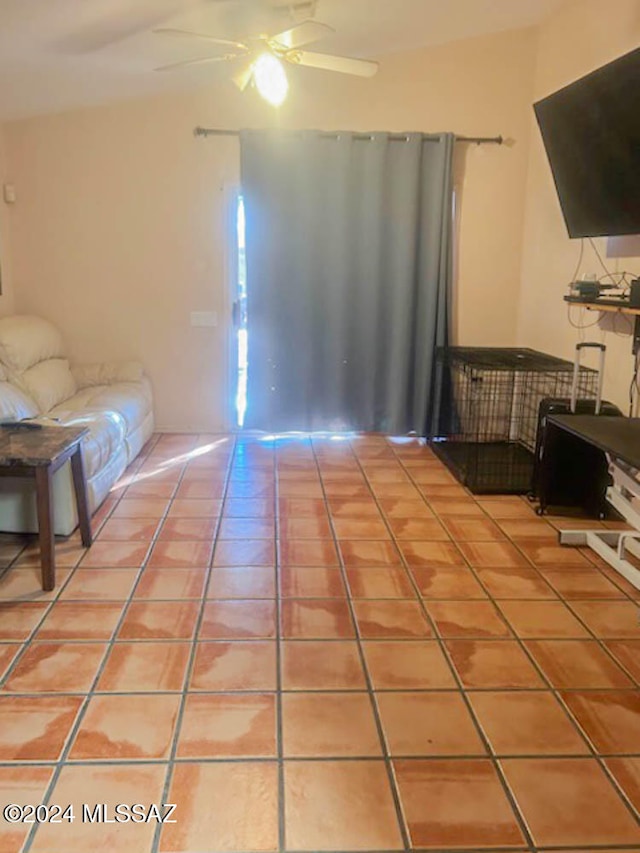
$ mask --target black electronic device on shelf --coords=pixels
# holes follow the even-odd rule
[[[640,307],[632,305],[629,297],[604,297],[600,296],[596,298],[588,298],[572,294],[563,296],[564,301],[573,304],[581,304],[610,307],[618,307],[622,308],[629,307]]]
[[[602,289],[598,281],[579,281],[574,283],[573,287],[573,291],[575,295],[585,301],[589,302],[595,300],[600,296]]]

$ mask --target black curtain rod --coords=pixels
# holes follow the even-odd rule
[[[495,137],[477,137],[454,135],[455,142],[479,144],[493,144],[502,145],[505,139],[500,135]],[[206,128],[198,126],[194,130],[194,136],[239,136],[240,130]],[[389,139],[395,141],[405,141],[407,138],[406,134],[390,134]],[[374,137],[370,134],[354,134],[354,139],[361,140],[370,140]],[[339,136],[336,132],[325,132],[320,135],[330,138]],[[435,140],[439,138],[438,136],[425,134],[424,136],[425,140]]]

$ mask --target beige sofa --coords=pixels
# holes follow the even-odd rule
[[[150,437],[154,427],[151,386],[140,365],[134,362],[70,366],[65,356],[65,349],[61,334],[51,323],[39,317],[23,315],[0,318],[0,421],[34,419],[50,425],[84,425],[90,430],[82,445],[90,506],[92,512],[98,508],[113,485]],[[37,525],[34,489],[31,481],[4,477],[0,482],[0,532],[37,532]],[[78,524],[69,462],[53,476],[55,534],[69,535]]]

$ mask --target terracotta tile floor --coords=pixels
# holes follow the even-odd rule
[[[94,518],[95,545],[86,553],[75,536],[58,544],[58,584],[53,594],[39,591],[38,545],[13,536],[0,537],[0,556],[7,570],[0,577],[0,800],[4,803],[75,805],[75,823],[12,824],[0,818],[0,853],[118,853],[257,853],[261,851],[547,851],[640,851],[640,594],[585,550],[558,548],[557,528],[585,523],[537,517],[526,498],[470,496],[421,442],[370,436],[349,440],[167,435],[155,436]],[[135,804],[176,803],[175,824],[83,822],[81,803]]]

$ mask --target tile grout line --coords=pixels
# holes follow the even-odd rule
[[[602,755],[597,749],[564,702],[559,693],[562,688],[557,688],[550,682],[542,668],[524,643],[522,639],[512,627],[500,609],[499,602],[485,585],[473,566],[463,553],[462,555],[468,568],[486,592],[492,604],[499,609],[501,616],[513,633],[513,637],[546,684],[550,693],[555,697],[566,717],[574,729],[587,746],[590,752],[590,756],[581,756],[590,760],[595,759],[606,776],[613,784],[617,794],[623,799],[624,804],[637,821],[637,816],[629,799],[602,759]],[[508,542],[515,547],[533,570],[553,592],[557,598],[548,600],[556,600],[565,605],[570,612],[574,615],[588,632],[591,637],[600,647],[603,643],[571,607],[569,602],[551,586],[546,578],[535,563],[518,545],[518,541],[513,539],[507,532],[501,530]],[[579,759],[580,756],[539,755],[530,757],[539,759],[550,758],[570,758]],[[626,673],[625,669],[607,649],[608,657]],[[566,691],[588,692],[588,689],[571,688]],[[560,641],[565,639],[570,642],[571,638],[556,638]],[[527,756],[518,755],[513,758],[526,758]],[[472,498],[476,505],[480,505],[476,498]],[[499,756],[501,761],[506,756]],[[500,642],[497,637],[494,642]],[[492,746],[491,753],[495,754]],[[552,639],[548,637],[540,639]],[[599,688],[593,688],[594,692]],[[428,501],[423,492],[424,498]],[[440,517],[436,511],[436,516]],[[454,543],[458,544],[454,538]],[[619,590],[624,594],[624,590]],[[631,679],[635,684],[635,679]],[[628,690],[633,690],[631,686]],[[529,640],[534,638],[525,638]]]
[[[346,600],[353,626],[358,653],[366,684],[366,689],[371,706],[380,744],[395,811],[404,849],[408,851],[412,849],[412,844],[408,822],[405,817],[399,789],[392,760],[387,747],[385,734],[375,696],[373,684],[362,645],[362,639],[355,609],[353,603],[347,572],[335,528],[333,516],[331,512],[324,481],[313,441],[311,439],[311,449],[315,461],[317,473],[332,534],[332,541],[338,560],[343,583],[345,588]],[[349,443],[350,452],[359,466],[359,461],[350,442]]]
[[[145,567],[156,541],[157,534],[161,527],[159,523],[154,536],[149,544],[130,594],[123,607],[119,618],[106,645],[105,650],[89,689],[84,695],[83,701],[65,740],[62,751],[57,761],[54,771],[41,799],[42,803],[48,804],[63,770],[75,739],[85,716],[90,702],[94,694],[94,690],[104,670],[105,666],[115,642],[115,638],[125,619]],[[36,823],[32,827],[24,841],[21,849],[23,853],[29,853],[40,825]],[[170,507],[171,501],[167,501],[165,513],[159,520],[163,521]],[[180,479],[187,467],[184,466]]]
[[[278,841],[280,853],[284,853],[286,849],[286,785],[284,755],[284,739],[282,669],[282,618],[280,544],[280,515],[279,508],[280,476],[278,462],[278,443],[274,440],[273,447],[274,481],[274,534],[276,585],[276,687],[276,729],[278,765]]]
[[[227,462],[223,494],[215,527],[211,551],[209,557],[209,564],[207,576],[203,589],[198,612],[193,629],[191,646],[183,679],[183,686],[175,719],[170,751],[167,760],[167,769],[161,795],[163,803],[168,801],[173,781],[176,757],[187,700],[189,693],[189,686],[198,647],[198,638],[204,615],[209,587],[211,582],[214,558],[218,543],[218,535],[222,521],[223,508],[229,486],[233,464],[237,449],[237,437],[234,436],[233,446]],[[160,822],[156,826],[150,848],[150,853],[157,853],[160,845],[163,826]],[[188,462],[179,481],[180,484],[188,467]]]
[[[58,590],[55,596],[46,602],[46,606],[41,617],[31,630],[25,639],[21,640],[7,641],[7,643],[17,642],[21,647],[5,671],[0,679],[0,692],[4,690],[4,686],[26,653],[32,646],[34,642],[34,638],[46,619],[49,615],[54,605],[60,600],[60,596],[62,592],[66,587],[77,570],[77,566],[72,568],[71,572],[65,581]]]
[[[533,570],[558,597],[558,599],[580,623],[590,636],[591,640],[597,643],[600,648],[614,664],[622,669],[636,685],[638,680],[631,675],[622,663],[618,661],[614,654],[609,650],[604,641],[606,638],[599,637],[596,633],[572,606],[572,602],[583,601],[618,601],[619,599],[596,598],[580,599],[567,599],[556,591],[546,578],[540,568],[528,554],[520,547],[518,539],[513,539],[509,534],[505,533],[507,540],[525,559]],[[628,603],[632,603],[640,610],[639,605],[626,592],[611,581],[622,594]],[[592,564],[592,568],[599,572],[605,579],[610,580],[597,565]],[[619,639],[624,641],[624,637],[608,639],[614,640]]]
[[[88,549],[84,549],[84,553],[78,558],[74,565],[69,567],[56,565],[56,571],[69,569],[69,573],[66,579],[57,589],[53,597],[42,602],[46,605],[42,616],[23,640],[7,641],[5,642],[16,642],[22,646],[0,678],[0,692],[4,687],[6,682],[27,651],[31,646],[35,636],[55,604],[61,600],[62,593],[70,583]],[[39,565],[22,567],[16,563],[31,544],[39,543],[37,534],[35,534],[33,543],[26,541],[22,547],[0,574],[0,578],[5,576],[11,570],[18,571],[29,570],[33,568],[38,569]],[[11,603],[29,603],[28,599],[11,600]],[[107,516],[108,518],[121,498],[117,498]],[[72,537],[75,531],[70,536],[63,539],[61,544],[66,544]],[[103,528],[106,518],[100,524],[98,529]],[[0,606],[10,602],[2,599]],[[54,540],[54,553],[57,544]]]
[[[598,637],[593,630],[571,606],[571,601],[612,601],[627,600],[636,603],[624,590],[612,583],[618,590],[622,598],[601,598],[596,596],[585,599],[568,599],[553,587],[540,568],[528,554],[520,547],[519,542],[523,537],[514,538],[507,532],[502,530],[499,519],[495,519],[487,514],[479,501],[471,494],[470,499],[480,508],[487,518],[499,527],[505,540],[486,540],[494,542],[505,541],[512,545],[522,556],[527,562],[527,568],[534,572],[553,594],[556,598],[508,597],[510,598],[497,597],[492,593],[476,570],[478,567],[473,566],[464,553],[460,551],[462,558],[494,606],[498,608],[501,617],[517,638],[519,633],[511,626],[508,617],[502,612],[501,601],[537,601],[556,602],[564,605],[586,630],[591,640],[597,643],[617,667],[621,668],[636,685],[640,687],[640,682],[634,677],[606,646],[603,639]],[[523,638],[527,640],[553,640],[557,641],[586,638],[552,637],[548,636],[532,637]],[[594,564],[589,564],[589,568],[596,571],[607,580],[611,580]],[[438,519],[442,516],[430,506],[428,498],[424,497],[427,503]],[[458,547],[458,541],[451,536],[451,540]],[[557,530],[551,526],[557,537]],[[475,540],[464,540],[470,543]]]
[[[630,814],[637,822],[638,816],[630,798],[603,759],[602,754],[565,701],[562,695],[562,691],[569,692],[564,688],[557,688],[552,682],[527,646],[514,629],[514,635],[520,647],[544,679],[569,722],[580,737],[586,742],[591,754]],[[559,596],[559,600],[585,629],[592,639],[586,641],[595,643],[598,648],[605,653],[615,666],[619,667],[630,679],[633,685],[637,686],[637,682],[609,650],[602,641],[578,613],[564,597]],[[507,539],[528,562],[535,572],[539,576],[549,585],[540,569],[533,560],[518,546],[518,542],[506,534]],[[481,580],[477,575],[474,569],[470,564],[470,568],[481,584]],[[584,689],[573,688],[577,692],[588,692]],[[487,591],[493,601],[492,594]],[[603,688],[607,690],[616,688]],[[593,688],[594,692],[599,688]]]
[[[533,687],[474,687],[464,688],[466,693],[479,695],[498,692],[510,692],[524,694],[553,693],[559,690],[566,693],[602,693],[621,692],[632,695],[638,692],[635,687],[618,690],[614,688],[550,688],[545,685]],[[75,697],[87,695],[81,691],[17,691],[2,695],[8,698]],[[95,690],[94,694],[99,696],[154,695],[176,696],[183,692],[182,690],[159,689],[138,691],[134,690]],[[259,695],[272,692],[267,689],[254,688],[248,689],[237,688],[228,690],[224,689],[198,690],[188,691],[201,695]],[[381,693],[409,692],[416,693],[453,693],[458,692],[456,687],[400,688],[394,687],[379,687],[374,691]],[[286,688],[282,690],[283,694],[296,694],[300,692],[322,694],[328,692],[342,694],[350,694],[363,692],[363,688],[305,688],[301,691],[297,688]],[[318,638],[296,639],[290,640],[300,645],[319,642],[339,644],[349,640],[345,637],[330,639]],[[392,643],[435,642],[437,636],[401,640],[389,638]],[[255,642],[257,641],[223,640],[221,641],[199,641],[197,645],[204,643]],[[640,750],[639,752],[607,753],[607,755],[638,755]],[[187,645],[195,645],[186,641],[161,641],[166,645],[172,642]],[[498,644],[506,642],[499,639],[490,639],[486,642]],[[487,638],[473,638],[470,642],[485,640]],[[257,642],[272,642],[261,637]],[[365,645],[373,640],[362,638]],[[253,599],[241,599],[248,602],[257,601]]]
[[[551,693],[559,704],[566,717],[578,735],[586,744],[591,754],[591,760],[595,759],[601,770],[612,784],[616,793],[623,803],[626,808],[636,820],[638,819],[634,809],[622,788],[602,759],[600,754],[595,745],[593,744],[586,731],[583,730],[578,721],[567,706],[560,694],[561,688],[556,688],[547,676],[542,667],[535,658],[521,638],[515,630],[513,630],[513,638],[530,662],[534,667]],[[524,558],[533,570],[550,586],[539,569],[528,555],[517,545],[517,541],[512,539],[506,532],[505,536],[508,542],[513,545]],[[467,564],[468,568],[486,592],[490,600],[494,606],[499,606],[494,597],[490,591],[483,582],[476,569],[469,561],[464,554],[461,552],[463,558]],[[588,631],[598,645],[601,645],[594,633],[573,610],[572,608],[568,607],[570,611]],[[469,708],[473,715],[474,721],[476,720],[476,715],[471,704],[467,702]],[[569,603],[562,597],[558,596],[558,600],[566,605]],[[494,756],[494,751],[489,742],[490,753]],[[609,657],[617,664],[615,658],[609,653]],[[479,503],[474,497],[470,498],[477,504]],[[540,760],[549,756],[539,756]],[[510,623],[506,620],[509,627],[511,629]],[[497,638],[494,642],[500,642]],[[575,688],[577,692],[581,688]],[[465,702],[467,698],[465,694]],[[480,722],[478,719],[478,727]],[[505,784],[507,784],[505,777]]]
[[[261,756],[244,756],[176,757],[173,761],[174,765],[196,763],[200,764],[231,765],[250,762],[254,763],[275,764],[274,756]],[[104,758],[82,759],[78,758],[65,760],[65,766],[96,766],[167,765],[167,758]],[[474,752],[472,753],[450,753],[442,754],[398,753],[390,756],[392,760],[448,761],[488,761],[487,753]],[[536,760],[543,759],[574,760],[580,762],[593,762],[593,756],[589,753],[512,753],[494,753],[496,760]],[[294,763],[358,762],[373,763],[380,762],[382,758],[378,755],[323,756],[299,755],[286,757],[284,761]],[[38,766],[55,768],[56,760],[39,759],[18,761],[4,760],[0,761],[0,767],[6,768],[13,767],[24,769]],[[640,757],[640,753],[602,753],[604,759],[636,759]],[[367,693],[366,688],[353,693],[360,695]],[[457,695],[457,691],[450,689],[449,693]]]
[[[531,831],[521,810],[516,798],[509,785],[499,762],[494,755],[491,745],[474,711],[456,667],[450,656],[446,643],[440,636],[436,626],[429,615],[404,555],[403,551],[398,546],[393,531],[387,522],[386,516],[382,515],[393,542],[397,549],[406,572],[413,587],[421,610],[432,630],[437,643],[449,666],[461,697],[478,735],[486,750],[488,760],[490,760],[502,789],[511,807],[514,817],[528,848],[533,853],[537,848]],[[404,470],[408,473],[392,446],[394,456]],[[378,506],[378,497],[371,488],[372,494]],[[412,476],[408,474],[412,483],[416,485]],[[425,495],[422,496],[431,510]]]
[[[618,790],[620,786],[603,765],[603,760],[613,757],[619,758],[628,756],[634,757],[637,753],[611,753],[613,754],[599,752],[582,730],[578,721],[573,718],[572,714],[565,705],[559,694],[560,690],[568,692],[586,692],[603,690],[608,691],[619,688],[556,688],[552,686],[541,667],[533,657],[524,644],[524,640],[535,639],[530,637],[521,638],[515,630],[511,629],[511,625],[507,617],[501,611],[500,604],[507,600],[531,601],[540,600],[548,601],[551,600],[561,602],[567,609],[586,630],[588,634],[589,643],[593,640],[601,649],[604,645],[604,640],[596,636],[593,631],[572,608],[569,602],[556,590],[550,584],[539,568],[525,552],[524,557],[528,565],[531,563],[535,572],[552,590],[556,597],[555,599],[533,599],[529,598],[513,599],[496,599],[487,588],[479,576],[476,570],[469,562],[464,555],[461,555],[463,560],[467,563],[468,570],[476,579],[482,589],[486,591],[487,595],[486,599],[481,600],[490,602],[503,622],[513,631],[515,637],[500,639],[502,638],[485,638],[479,637],[476,639],[486,639],[493,642],[500,642],[509,639],[517,643],[534,668],[540,675],[542,679],[542,685],[538,688],[473,688],[467,689],[462,687],[455,690],[435,689],[417,690],[411,689],[411,692],[421,693],[438,692],[462,692],[465,701],[468,695],[472,695],[473,693],[494,692],[499,689],[503,690],[507,690],[511,693],[521,692],[528,693],[539,693],[543,692],[554,696],[557,703],[559,703],[566,717],[567,717],[573,728],[586,743],[590,753],[586,755],[569,755],[535,754],[530,756],[521,754],[512,756],[508,755],[500,755],[488,744],[488,758],[495,758],[496,762],[507,758],[524,759],[561,758],[593,761],[594,756],[621,798],[624,800],[627,796],[624,791]],[[281,852],[284,851],[285,840],[283,833],[284,820],[283,797],[284,792],[282,786],[284,759],[282,754],[283,750],[282,731],[282,697],[289,693],[295,693],[300,691],[290,691],[282,689],[281,682],[280,653],[281,642],[283,638],[281,635],[281,606],[282,598],[280,594],[280,586],[279,553],[280,542],[279,535],[279,511],[277,493],[277,486],[280,479],[277,466],[271,470],[274,481],[274,499],[276,506],[276,510],[274,513],[274,528],[273,537],[277,549],[274,569],[276,583],[275,602],[277,618],[276,630],[277,670],[277,677],[278,681],[276,690],[277,714],[278,761],[279,773],[279,796],[279,818],[279,826],[280,840],[279,845]],[[183,763],[197,761],[204,764],[234,764],[240,762],[246,762],[249,757],[227,758],[178,758],[174,753],[173,758],[169,759],[167,764],[167,759],[150,759],[148,760],[126,759],[119,760],[115,759],[95,760],[84,761],[80,759],[69,759],[63,760],[62,756],[55,762],[30,762],[26,761],[20,762],[4,762],[0,761],[0,766],[7,766],[30,767],[37,766],[52,767],[55,771],[54,776],[58,776],[64,766],[120,766],[128,763],[142,766],[150,764],[155,765],[167,765],[167,772],[165,775],[165,787],[169,786],[169,780],[176,765]],[[175,599],[134,599],[135,591],[138,585],[150,556],[150,551],[147,550],[146,556],[141,566],[136,568],[136,580],[134,585],[128,596],[124,601],[124,607],[117,625],[112,634],[111,638],[107,644],[107,648],[100,664],[90,692],[77,694],[69,693],[61,693],[43,694],[51,696],[82,695],[84,701],[79,710],[79,716],[84,716],[87,705],[94,695],[129,695],[132,691],[97,691],[95,687],[100,676],[104,669],[107,660],[113,648],[119,641],[115,639],[117,632],[120,628],[121,622],[131,603],[135,600],[146,602],[167,601],[178,601]],[[200,617],[204,611],[204,606],[209,599],[207,597],[212,584],[213,564],[215,549],[221,540],[219,538],[220,527],[224,516],[223,514],[224,500],[223,500],[220,507],[216,527],[216,533],[214,537],[213,544],[210,554],[207,580],[200,597],[193,599],[178,599],[183,602],[199,600],[201,605],[200,610]],[[257,691],[189,691],[189,674],[185,672],[183,687],[182,691],[144,691],[152,695],[182,695],[181,707],[183,710],[189,693],[193,693],[196,695],[208,695],[231,694],[250,695],[255,692],[264,694],[265,690]],[[328,516],[333,536],[331,540],[338,549],[338,554],[340,562],[341,575],[344,583],[346,573],[346,568],[338,545],[338,541],[333,522],[333,518],[330,511],[329,501],[324,486],[324,481],[322,472],[322,468],[319,463],[319,457],[315,452],[315,448],[312,443],[311,447],[315,462],[315,469],[320,481],[322,487],[324,496],[323,503]],[[358,624],[354,612],[353,605],[354,601],[351,595],[350,587],[348,583],[348,577],[346,577],[345,588],[345,595],[350,611],[352,620],[355,627],[355,638],[359,651],[361,664],[368,684],[370,684],[368,671],[364,654],[364,647],[366,644],[360,634]],[[390,532],[390,541],[394,543],[397,548],[401,549],[402,545],[402,541],[397,539],[391,527],[384,511],[380,512],[379,503],[382,499],[378,497],[378,491],[385,486],[385,481],[375,482],[373,484],[377,491],[373,489],[367,474],[364,470],[366,466],[360,465],[363,475],[364,482],[369,486],[369,490],[373,495],[373,501],[378,511],[378,515],[383,518]],[[302,756],[298,758],[290,758],[291,762],[304,761],[321,762],[329,760],[343,760],[346,762],[355,760],[366,761],[379,761],[381,758],[372,756],[368,757],[337,757],[333,759],[329,756],[305,757]],[[32,630],[32,634],[38,631],[42,623],[49,613],[54,604],[58,602],[63,589],[66,588],[80,567],[77,565],[72,567],[68,577],[59,589],[55,597],[50,602],[40,623]],[[393,760],[390,755],[388,756],[390,764],[395,759],[417,759],[422,758],[426,759],[441,758],[445,760],[466,758],[471,759],[486,759],[487,755],[474,755],[468,756],[460,755],[438,756],[431,755],[425,756],[417,756],[413,755],[409,756],[393,756]],[[201,620],[199,618],[191,640],[186,641],[191,645],[190,654],[190,660],[192,664],[193,662],[199,642],[207,642],[211,643],[222,642],[228,642],[222,638],[200,641],[198,634]],[[425,601],[419,591],[410,599],[406,599],[412,601],[417,600],[422,612],[424,612],[430,625],[434,621],[430,615],[427,604],[430,600]],[[376,692],[398,692],[398,690],[385,690],[375,691],[371,685],[366,690],[373,707],[374,717],[378,712],[376,705]],[[428,496],[422,489],[429,487],[426,485],[423,487],[419,487],[420,500],[432,511],[439,523],[443,524],[441,516],[435,511],[431,509]],[[21,657],[26,647],[31,645],[32,639],[28,639],[23,645],[23,647],[7,670],[4,679],[8,678],[10,672],[15,666],[19,657]],[[158,538],[159,533],[166,521],[167,511],[165,513],[158,523],[154,537],[149,547],[152,548]],[[64,752],[67,754],[73,744],[72,735],[73,730],[81,725],[78,719],[67,736],[66,742],[67,746]],[[181,723],[179,727],[177,717],[172,738],[172,743],[176,749],[179,740]],[[111,508],[109,514],[103,519],[100,529],[102,529],[107,520],[114,511],[120,501],[126,494],[126,488]],[[434,624],[434,638],[441,647],[446,646],[446,638],[441,637],[438,627]],[[408,565],[404,559],[404,555],[402,555],[402,561],[405,568],[404,570],[411,582],[414,589],[418,587],[413,582],[412,568]],[[605,646],[604,648],[613,662],[621,671],[626,672],[625,668]],[[607,849],[625,850],[630,849],[636,849],[631,845],[607,845]],[[517,548],[522,553],[518,546],[517,541],[512,539],[510,534],[503,531],[505,540]],[[635,604],[635,600],[630,598],[625,590],[616,587],[619,591],[622,598],[613,600],[617,601],[630,599]],[[387,751],[384,739],[384,732],[378,732],[383,748],[383,755],[386,761]],[[408,472],[411,470],[404,467],[402,457],[394,452],[394,456],[401,468]],[[161,638],[141,638],[138,642],[147,641],[156,642],[159,646],[163,641]],[[175,498],[175,493],[179,487],[177,482],[173,488],[173,496],[167,500],[169,508]],[[445,652],[445,658],[449,667],[454,672],[454,678],[457,674],[454,666]],[[468,710],[471,715],[474,724],[479,725],[476,721],[475,715],[472,708],[467,705]],[[574,638],[556,638],[542,637],[539,639],[553,639],[560,642],[564,639],[570,641]],[[590,562],[589,568],[598,571],[600,575],[604,574],[597,565],[592,565]],[[260,762],[272,761],[274,760],[268,757],[253,759]],[[185,464],[179,482],[189,469],[188,464]],[[511,845],[508,847],[499,849],[523,849],[519,845]],[[229,478],[230,473],[233,469],[230,462],[227,467],[227,481]],[[274,446],[274,462],[277,462],[277,441]],[[15,696],[30,696],[35,694],[23,693],[9,694]],[[635,690],[636,687],[631,686],[618,689],[630,691]],[[449,541],[457,542],[449,532],[448,528],[445,528],[449,536]],[[347,694],[355,692],[350,690],[333,691]],[[557,848],[544,848],[547,849],[569,850],[569,847],[559,847]],[[47,790],[49,790],[54,783],[54,777],[52,776]],[[611,601],[613,599],[589,599],[591,601]],[[176,638],[167,638],[164,642],[177,642]],[[434,601],[446,600],[455,601],[459,601],[462,599],[434,599]],[[586,848],[582,845],[580,849],[590,849],[597,850],[598,846]],[[366,600],[387,600],[391,601],[400,599],[367,599]],[[317,692],[320,696],[327,691],[315,691],[311,690],[310,692]],[[253,600],[260,601],[272,600],[270,599],[259,598]],[[334,641],[342,641],[346,638],[340,638],[336,637]],[[351,451],[352,455],[360,462],[359,457]],[[481,504],[471,497],[477,507]],[[490,519],[500,527],[499,522],[492,518]],[[395,778],[392,782],[392,794],[393,792],[395,783]],[[159,845],[159,829],[156,834],[158,834],[157,844]],[[367,457],[362,457],[365,463],[368,461]],[[414,481],[409,472],[409,480]],[[292,482],[295,482],[296,477],[291,477]],[[312,643],[316,638],[308,638]],[[408,642],[417,638],[407,638]],[[96,640],[95,644],[105,642]],[[60,642],[52,640],[42,642]],[[34,843],[33,838],[31,838],[30,845]],[[74,641],[63,641],[72,644]],[[482,507],[482,512],[486,514],[486,511]],[[12,643],[8,639],[5,644]],[[36,830],[32,829],[32,834],[35,834]],[[128,642],[137,642],[134,640],[128,640]],[[41,692],[35,696],[42,696]],[[399,827],[404,828],[401,822]],[[469,637],[465,637],[465,639],[474,639]],[[304,600],[309,599],[305,595]],[[237,600],[232,598],[226,600]],[[81,640],[75,642],[86,642]],[[615,582],[611,581],[615,587]],[[237,642],[242,642],[240,638]],[[600,845],[601,850],[604,845]],[[123,601],[121,598],[117,601]],[[580,601],[583,599],[574,599]],[[458,683],[457,677],[455,682]],[[575,848],[571,848],[575,852]],[[253,599],[246,599],[250,601]],[[248,640],[252,638],[245,638]]]

